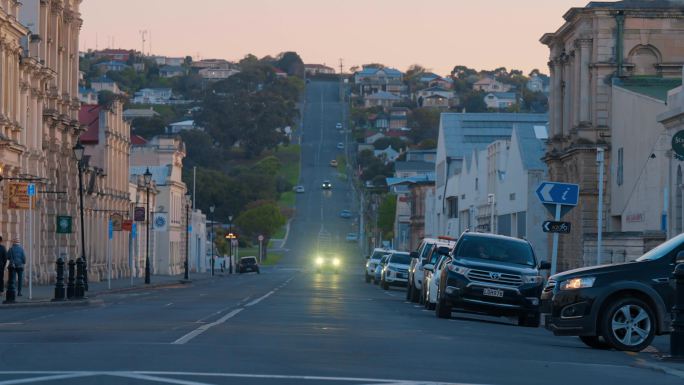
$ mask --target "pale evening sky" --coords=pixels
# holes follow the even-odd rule
[[[260,57],[286,51],[297,51],[306,63],[323,63],[338,68],[339,58],[344,58],[345,70],[354,65],[377,62],[405,71],[412,64],[419,64],[440,74],[448,74],[454,65],[461,64],[478,69],[493,69],[499,66],[522,69],[527,72],[534,68],[547,72],[548,49],[538,42],[543,33],[556,31],[563,23],[562,15],[570,8],[585,6],[590,0],[434,0],[420,1],[398,0],[242,0],[85,0],[80,7],[84,24],[81,33],[81,50],[109,47],[142,49],[140,30],[151,31],[151,49],[153,54],[237,60],[250,53]],[[150,50],[147,42],[144,51]]]

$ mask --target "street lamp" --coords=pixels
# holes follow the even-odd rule
[[[214,276],[214,263],[215,265],[214,256],[214,230],[213,215],[215,208],[214,204],[213,206],[212,204],[209,208],[211,216],[210,221],[211,230],[210,228],[211,252],[211,275]]]
[[[78,164],[79,188],[80,212],[81,242],[82,250],[81,258],[83,262],[84,270],[84,290],[88,290],[87,266],[85,252],[85,236],[84,213],[83,168],[83,160],[85,148],[80,141],[80,138],[72,149]]]
[[[146,250],[145,273],[145,284],[150,284],[150,261],[149,257],[150,245],[150,196],[149,198],[152,178],[152,174],[148,167],[143,175],[146,188],[147,219],[146,228]]]
[[[186,247],[185,253],[184,274],[184,278],[186,281],[189,280],[189,243],[190,221],[190,195],[186,195],[186,230],[185,243]]]
[[[232,260],[233,254],[233,239],[229,239],[229,251],[230,249],[229,256],[229,274],[232,274],[233,270],[233,264]],[[233,216],[229,214],[228,220],[229,218],[229,233],[232,237],[233,235],[232,230],[232,226]]]

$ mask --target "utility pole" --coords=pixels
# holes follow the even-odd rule
[[[148,31],[146,30],[140,30],[139,33],[141,35],[142,45],[141,55],[144,56],[145,56],[145,47],[146,37],[148,33]]]
[[[597,150],[597,162],[599,169],[599,182],[598,190],[599,190],[597,214],[598,214],[597,235],[597,265],[601,265],[602,261],[601,251],[602,243],[603,210],[603,206],[604,164],[604,148],[598,147]]]

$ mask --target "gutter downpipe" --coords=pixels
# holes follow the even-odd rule
[[[618,79],[623,77],[623,65],[624,61],[623,57],[624,41],[624,11],[618,11],[615,17],[617,26],[616,47],[617,74]]]

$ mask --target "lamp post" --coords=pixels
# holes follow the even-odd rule
[[[146,197],[147,213],[146,217],[147,221],[146,226],[146,249],[145,272],[145,278],[144,280],[145,284],[150,284],[150,260],[149,256],[150,248],[150,190],[152,177],[152,173],[150,171],[148,167],[143,175],[146,188]]]
[[[88,288],[87,267],[85,252],[85,236],[84,213],[83,168],[83,159],[85,148],[82,144],[79,139],[73,148],[74,155],[78,163],[79,189],[80,220],[81,236],[81,255],[84,265],[84,288],[87,292]]]
[[[186,221],[185,248],[185,252],[184,275],[184,279],[187,281],[189,278],[189,243],[190,221],[190,196],[186,194]]]
[[[229,214],[228,220],[229,218],[229,235],[233,236],[229,241],[229,274],[232,274],[233,270],[233,264],[232,260],[233,254],[233,240],[232,238],[234,238],[232,231],[232,224],[233,216]]]
[[[214,228],[213,219],[213,215],[215,208],[214,204],[213,206],[212,204],[209,208],[211,216],[210,221],[210,225],[211,227],[210,232],[211,254],[211,275],[214,276],[214,266],[215,262],[214,255],[214,231],[213,226]]]

